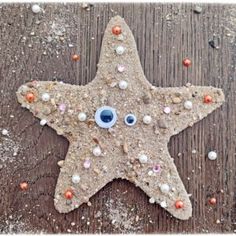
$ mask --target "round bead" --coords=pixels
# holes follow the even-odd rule
[[[160,204],[160,205],[162,208],[166,208],[167,206],[167,205],[166,201],[162,201]]]
[[[169,114],[171,111],[170,107],[165,107],[164,109],[164,113]]]
[[[82,122],[85,121],[87,117],[85,113],[84,112],[80,112],[78,115],[79,122],[80,121]]]
[[[71,190],[67,190],[64,194],[65,198],[69,200],[71,200],[73,197],[73,192]]]
[[[124,90],[128,87],[128,83],[126,81],[122,80],[119,82],[119,88],[123,90]]]
[[[209,104],[210,102],[211,104],[213,100],[211,96],[209,95],[205,95],[204,98],[204,103]]]
[[[39,5],[35,4],[34,4],[31,9],[32,9],[32,12],[37,14],[38,13],[42,10],[41,9]]]
[[[7,136],[9,134],[8,130],[4,129],[2,131],[2,135]]]
[[[119,46],[116,48],[116,52],[118,55],[122,55],[124,53],[125,49],[123,46]]]
[[[139,157],[139,162],[143,164],[146,163],[147,163],[148,159],[148,158],[145,154],[141,154]]]
[[[75,54],[73,55],[72,56],[72,60],[74,61],[76,61],[80,60],[80,56],[76,54]]]
[[[72,174],[72,181],[75,185],[76,184],[80,182],[80,176],[78,174],[74,174],[73,176]]]
[[[146,114],[143,118],[143,123],[146,124],[150,124],[152,120],[151,116],[147,115]]]
[[[212,205],[215,205],[217,201],[215,197],[213,197],[209,199],[209,203]]]
[[[161,171],[161,166],[158,164],[153,167],[153,172],[158,173]]]
[[[43,99],[41,100],[46,102],[50,100],[50,95],[47,93],[43,93],[41,99]]]
[[[149,200],[149,203],[154,204],[155,202],[155,198],[151,197]]]
[[[28,183],[27,182],[23,182],[21,183],[20,184],[20,189],[24,191],[28,189]]]
[[[170,189],[169,185],[167,184],[162,184],[160,187],[161,192],[164,193],[168,193]]]
[[[122,73],[123,72],[125,71],[125,66],[123,65],[118,65],[117,68],[118,72]]]
[[[121,34],[122,30],[120,26],[117,25],[117,26],[112,27],[112,32],[114,35],[118,35]]]
[[[193,106],[192,102],[190,101],[185,101],[184,104],[184,108],[188,110],[191,110]]]
[[[183,61],[183,65],[186,67],[187,67],[191,66],[192,63],[190,59],[189,58],[185,58]]]
[[[35,96],[32,92],[28,92],[25,97],[28,102],[31,103],[35,101]]]
[[[176,209],[180,209],[184,207],[184,204],[181,200],[177,200],[175,203],[175,205]]]
[[[210,151],[208,154],[208,159],[211,160],[216,160],[217,158],[217,153],[214,151]]]
[[[40,125],[42,126],[46,125],[47,121],[48,120],[43,119],[41,120],[40,121]]]
[[[91,165],[91,161],[89,160],[85,160],[84,164],[83,165],[85,169],[89,169]]]
[[[96,156],[101,156],[102,152],[100,147],[98,146],[94,148],[93,151],[93,155]]]

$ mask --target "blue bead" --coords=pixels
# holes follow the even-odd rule
[[[100,115],[101,120],[106,123],[107,123],[111,122],[113,118],[113,114],[111,110],[103,110]]]

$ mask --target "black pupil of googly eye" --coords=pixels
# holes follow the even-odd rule
[[[132,124],[134,121],[134,117],[132,116],[128,116],[126,119],[126,120],[128,124]]]
[[[100,117],[103,122],[107,123],[111,122],[113,118],[113,114],[112,111],[108,110],[103,110],[100,115]]]

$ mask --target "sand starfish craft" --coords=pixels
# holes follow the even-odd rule
[[[35,81],[24,84],[17,91],[18,101],[36,116],[41,119],[40,124],[49,126],[68,139],[70,144],[69,149],[64,162],[61,166],[60,173],[57,183],[54,202],[57,210],[61,213],[67,213],[78,207],[92,196],[109,182],[117,178],[127,179],[143,190],[150,198],[150,203],[158,203],[175,217],[184,220],[188,219],[192,214],[191,202],[177,171],[174,160],[169,154],[167,146],[170,137],[178,133],[202,119],[222,104],[225,96],[220,88],[193,86],[173,88],[162,88],[152,86],[146,79],[141,66],[134,38],[124,19],[119,16],[114,16],[110,21],[104,34],[97,73],[94,80],[85,86],[72,85],[53,81]]]

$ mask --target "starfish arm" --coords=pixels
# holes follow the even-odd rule
[[[115,178],[114,173],[108,170],[106,164],[108,164],[103,157],[99,157],[93,156],[91,148],[92,144],[90,143],[85,144],[79,141],[75,141],[70,143],[69,149],[67,154],[63,165],[60,170],[60,173],[58,178],[56,187],[54,200],[54,204],[57,210],[61,213],[66,213],[71,211],[77,208],[82,204],[88,202],[90,197],[91,197],[101,189],[109,182]],[[74,196],[71,200],[66,199],[65,192],[68,190],[72,191]],[[73,175],[77,175],[80,179],[78,183],[73,183],[72,178]]]
[[[137,186],[141,188],[147,195],[178,219],[185,220],[189,219],[192,215],[192,206],[185,188],[180,178],[175,165],[172,157],[171,159],[167,146],[159,150],[156,156],[151,158],[147,163],[141,164],[141,166],[135,170],[135,177],[133,178],[126,174],[126,178]],[[184,203],[184,207],[180,209],[175,208],[175,203],[180,200]],[[165,192],[160,191],[163,184],[169,186],[169,191]],[[156,164],[160,164],[159,168],[160,168],[159,172],[152,171],[152,169]]]
[[[124,80],[128,82],[130,88],[134,89],[137,88],[147,88],[151,85],[146,79],[141,65],[135,41],[134,37],[130,29],[124,20],[124,19],[119,16],[115,16],[110,20],[104,33],[101,49],[96,78],[91,83],[98,83],[102,80],[106,80],[113,79],[113,82],[119,82],[120,80]],[[121,35],[114,35],[112,32],[113,27],[117,26],[121,27],[122,31]],[[118,68],[117,66],[122,66],[124,71],[116,73],[116,75],[114,78],[114,72],[117,72]],[[124,51],[122,54],[117,53],[116,51],[118,47],[123,47]]]
[[[224,100],[224,95],[221,89],[212,87],[196,86],[192,86],[188,87],[184,87],[162,88],[157,88],[153,90],[153,99],[152,104],[159,114],[159,119],[165,122],[166,129],[160,129],[169,135],[169,137],[178,133],[202,119],[219,107],[223,104]],[[212,101],[208,103],[204,102],[204,96],[209,95],[212,99]],[[168,114],[164,111],[166,107],[170,108]]]
[[[17,97],[19,102],[24,107],[30,110],[35,116],[44,121],[47,125],[51,127],[60,135],[67,137],[71,136],[74,130],[78,129],[77,136],[80,132],[79,128],[83,127],[87,127],[87,124],[81,124],[78,119],[78,115],[83,109],[87,105],[92,101],[87,99],[88,95],[85,90],[85,86],[79,86],[67,84],[61,82],[51,81],[34,81],[25,84],[20,87],[17,92]],[[33,101],[27,101],[26,97],[28,93],[33,93],[35,97]],[[46,93],[46,101],[43,100],[43,95],[44,97]]]

